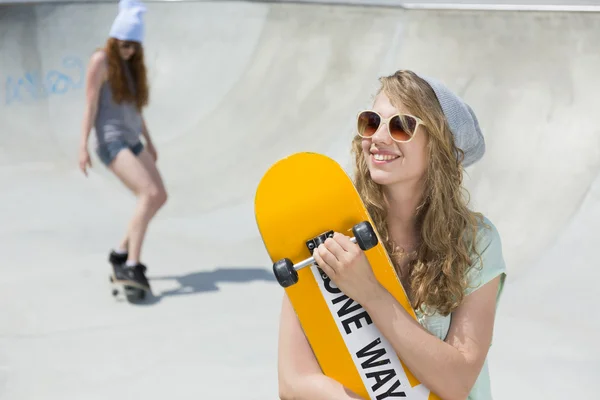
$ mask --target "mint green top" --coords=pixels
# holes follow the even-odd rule
[[[501,246],[501,240],[498,232],[493,224],[485,217],[484,222],[489,228],[481,225],[478,232],[477,248],[481,256],[482,266],[480,264],[480,260],[476,257],[476,265],[468,271],[468,276],[469,283],[466,293],[467,295],[473,292],[496,277],[501,275],[501,279],[497,295],[497,302],[499,301],[503,288],[506,275],[506,269]],[[425,315],[418,311],[416,311],[417,316],[421,325],[434,335],[440,339],[445,340],[449,330],[451,318],[451,314],[445,317],[436,313],[432,315]],[[486,358],[479,376],[472,389],[467,400],[492,400],[490,376],[488,368],[488,362]]]

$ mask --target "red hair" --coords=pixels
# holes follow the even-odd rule
[[[128,101],[134,102],[139,110],[148,104],[149,92],[143,49],[142,45],[137,42],[131,42],[136,50],[128,62],[131,67],[131,72],[135,85],[136,91],[135,95],[130,90],[127,79],[122,68],[123,65],[119,50],[119,41],[114,38],[109,38],[106,43],[105,50],[108,60],[108,81],[112,90],[113,96],[113,100],[117,103]]]

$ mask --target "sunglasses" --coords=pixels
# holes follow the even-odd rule
[[[359,113],[357,117],[357,123],[358,135],[363,138],[371,138],[379,128],[382,123],[387,124],[387,129],[390,136],[394,141],[403,143],[410,142],[413,138],[419,125],[425,126],[422,120],[414,116],[406,114],[396,114],[386,119],[376,112],[371,110],[364,110]]]
[[[133,42],[124,41],[119,43],[119,47],[123,49],[136,48],[136,44]]]

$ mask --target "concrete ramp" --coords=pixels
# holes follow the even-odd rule
[[[563,13],[404,10],[392,8],[227,2],[148,3],[146,55],[151,82],[151,105],[145,114],[159,152],[159,165],[171,197],[150,227],[143,252],[156,297],[141,307],[117,302],[109,295],[107,251],[119,241],[134,205],[134,198],[95,159],[88,179],[77,170],[77,153],[83,113],[85,71],[92,51],[103,45],[117,6],[104,3],[0,6],[0,240],[2,276],[0,290],[0,398],[15,400],[50,399],[160,398],[261,399],[277,398],[277,329],[281,294],[254,224],[253,195],[259,178],[272,162],[292,152],[309,150],[329,154],[350,170],[349,146],[356,111],[369,104],[379,76],[407,67],[442,79],[474,107],[486,136],[488,152],[481,162],[470,168],[466,180],[475,207],[486,214],[500,230],[510,275],[500,312],[490,359],[495,399],[555,399],[588,397],[599,390],[600,348],[596,342],[600,329],[592,295],[599,277],[595,253],[600,237],[595,228],[600,226],[600,134],[597,97],[600,90],[599,13]]]

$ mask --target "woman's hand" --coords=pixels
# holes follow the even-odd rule
[[[80,149],[79,154],[79,166],[80,168],[83,172],[86,177],[87,175],[87,167],[92,167],[90,156],[86,146],[82,146]]]
[[[363,306],[371,299],[379,294],[382,289],[385,290],[376,278],[368,261],[364,253],[357,244],[351,242],[349,237],[336,232],[332,238],[328,238],[324,243],[318,246],[313,253],[313,257],[320,267],[344,294]]]
[[[149,153],[151,155],[155,163],[157,160],[157,152],[155,147],[151,141],[148,141],[146,146]]]

